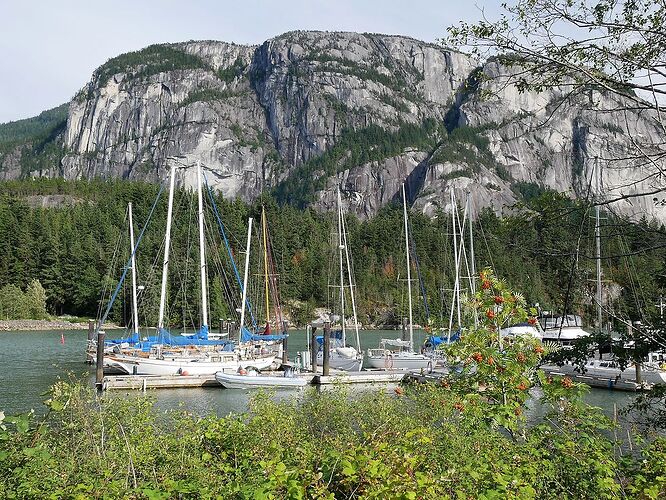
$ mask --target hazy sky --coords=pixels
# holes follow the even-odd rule
[[[0,0],[0,17],[2,24],[0,35],[0,123],[29,117],[68,101],[89,79],[93,70],[111,57],[159,42],[174,42],[195,39],[211,39],[255,44],[287,31],[301,29],[334,30],[403,34],[427,41],[433,41],[445,35],[446,27],[462,19],[475,20],[481,17],[481,8],[491,15],[498,11],[499,0],[463,0],[281,0],[277,1],[241,0],[193,0],[185,1],[163,0],[114,0],[107,2],[91,0]]]

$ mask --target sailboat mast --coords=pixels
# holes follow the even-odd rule
[[[470,255],[471,277],[470,282],[471,286],[472,294],[475,294],[476,290],[476,282],[475,278],[476,274],[475,261],[474,247],[473,228],[473,218],[470,193],[468,191],[467,196],[468,211],[467,209],[469,220],[469,228],[470,250]]]
[[[341,197],[339,189],[337,189],[338,205],[338,242],[340,275],[340,288],[341,310],[341,320],[342,342],[343,346],[346,346],[345,308],[344,286],[343,250],[344,248],[342,233],[342,218]]]
[[[166,290],[168,274],[168,268],[170,244],[171,227],[173,204],[175,173],[176,167],[172,165],[170,173],[169,195],[168,200],[167,222],[165,238],[165,245],[163,265],[159,312],[158,321],[158,331],[164,327],[164,318],[166,299]]]
[[[135,255],[135,244],[133,223],[132,204],[130,201],[128,205],[129,231],[130,235],[131,253],[131,261],[132,293],[132,306],[133,326],[133,330],[138,336],[139,330],[137,300],[136,266]]]
[[[197,162],[197,190],[198,202],[199,242],[200,263],[201,281],[201,296],[202,318],[202,328],[208,326],[207,294],[206,277],[205,245],[204,228],[204,218],[203,205],[202,188],[201,167],[200,162]]]
[[[410,350],[413,350],[413,320],[412,305],[411,282],[411,267],[410,263],[409,240],[407,210],[405,186],[403,182],[402,190],[404,222],[405,236],[406,253],[407,273],[408,295],[409,319],[409,328]]]
[[[244,324],[245,313],[245,309],[247,297],[247,288],[249,265],[251,238],[252,223],[253,219],[249,217],[248,224],[248,231],[246,247],[245,265],[242,295],[241,315],[240,322],[240,331],[242,336],[242,331]]]
[[[597,296],[597,316],[598,326],[601,331],[603,329],[602,320],[603,322],[602,311],[602,290],[601,267],[601,248],[600,225],[600,208],[598,203],[595,208],[595,230],[596,250],[595,254],[596,262]],[[597,186],[597,197],[600,197],[600,174],[598,160],[595,165],[596,182]]]
[[[342,213],[342,204],[339,189],[338,192],[338,203],[341,211],[342,233],[343,243],[344,247],[348,274],[348,278],[350,290],[350,294],[354,323],[356,346],[359,352],[361,349],[356,306],[353,285],[351,260],[347,241],[346,228],[344,217]]]
[[[267,235],[266,219],[265,210],[262,205],[262,228],[264,253],[265,287],[266,316],[267,325],[270,325],[270,316],[269,293],[269,275],[268,258]]]

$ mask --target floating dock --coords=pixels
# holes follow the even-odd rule
[[[213,375],[171,375],[167,376],[155,375],[108,375],[103,378],[102,385],[102,390],[141,390],[167,388],[221,387]]]
[[[138,390],[159,389],[214,387],[222,388],[213,375],[108,375],[103,378],[102,390]],[[351,384],[369,384],[376,383],[381,384],[401,382],[408,373],[401,371],[386,371],[380,370],[372,371],[350,372],[331,370],[330,375],[326,376],[306,372],[293,375],[298,378],[307,379],[308,383],[314,385]],[[274,375],[282,374],[282,372],[262,372]]]
[[[312,384],[317,385],[346,384],[361,384],[384,383],[400,383],[405,377],[408,372],[395,370],[378,370],[354,372],[348,372],[331,370],[331,374],[327,376],[317,374],[313,376]]]

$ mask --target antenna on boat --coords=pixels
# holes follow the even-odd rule
[[[158,333],[164,326],[164,318],[166,298],[166,291],[168,268],[171,230],[171,224],[173,204],[174,188],[176,166],[172,165],[170,172],[170,177],[168,203],[167,220],[165,239],[165,247],[163,265],[162,277],[158,323]]]
[[[131,250],[131,266],[132,288],[132,306],[133,326],[134,332],[138,337],[139,333],[138,313],[137,304],[137,294],[136,271],[136,265],[134,247],[135,249],[134,229],[133,225],[132,202],[128,202],[128,211],[129,227]]]

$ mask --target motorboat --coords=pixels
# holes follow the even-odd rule
[[[216,380],[224,387],[228,389],[278,388],[301,388],[308,384],[308,379],[297,376],[292,369],[285,370],[282,376],[270,375],[264,375],[255,370],[247,370],[241,369],[236,373],[228,373],[220,371],[215,374]]]

